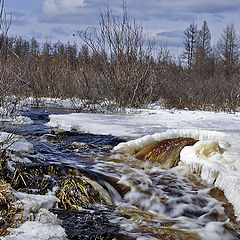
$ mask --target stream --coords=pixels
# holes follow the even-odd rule
[[[213,186],[201,180],[198,175],[184,172],[180,167],[167,170],[161,169],[157,163],[141,161],[131,157],[116,154],[112,152],[113,146],[131,139],[123,139],[109,135],[98,135],[74,131],[68,132],[61,132],[46,125],[49,114],[64,113],[61,111],[52,109],[47,112],[43,109],[33,108],[23,114],[35,122],[31,125],[27,125],[16,130],[16,133],[25,137],[34,145],[35,152],[30,156],[30,160],[36,160],[43,164],[62,164],[69,167],[78,169],[82,173],[93,176],[95,180],[103,186],[111,197],[112,203],[108,205],[102,204],[97,204],[83,208],[81,211],[73,210],[64,211],[59,209],[50,210],[62,220],[62,225],[66,232],[68,239],[136,239],[140,240],[157,239],[197,239],[211,239],[215,240],[222,239],[232,240],[240,239],[240,228],[233,211],[232,205],[228,202],[221,191]],[[119,189],[112,183],[111,179],[115,180],[124,187]]]

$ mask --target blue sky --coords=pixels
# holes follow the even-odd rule
[[[238,34],[240,34],[240,26],[239,22],[240,16],[240,0],[151,0],[128,0],[127,7],[131,18],[137,21],[144,29],[147,34],[155,38],[168,47],[176,52],[182,47],[183,39],[183,31],[194,21],[201,28],[203,21],[206,20],[212,34],[213,44],[216,42],[226,25],[233,23]],[[9,33],[11,35],[20,35],[27,39],[34,37],[42,43],[47,40],[52,42],[61,41],[80,42],[77,32],[85,29],[90,26],[98,26],[99,12],[104,10],[108,6],[114,11],[118,12],[121,7],[121,0],[6,0],[5,8],[7,12],[12,14],[12,24]]]

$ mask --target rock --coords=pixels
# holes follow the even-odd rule
[[[224,208],[225,217],[230,219],[232,221],[230,222],[236,223],[236,216],[234,214],[234,210],[232,205],[230,204],[225,196],[223,191],[216,187],[212,187],[209,191],[208,194],[212,197],[216,199],[220,202]],[[217,220],[214,221],[218,221],[218,218]]]
[[[137,153],[135,156],[137,159],[145,161],[157,162],[160,163],[161,167],[165,169],[169,169],[177,165],[179,161],[180,157],[180,153],[182,149],[186,146],[190,146],[194,145],[197,141],[196,139],[190,138],[178,137],[180,138],[167,139],[157,142],[154,143],[146,147]]]

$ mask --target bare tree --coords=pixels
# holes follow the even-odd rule
[[[2,28],[2,23],[3,19],[2,16],[3,18],[4,4],[4,0],[0,0],[0,31]]]
[[[120,17],[112,13],[112,11],[108,9],[103,13],[100,14],[99,29],[95,29],[91,33],[88,28],[86,31],[79,33],[81,38],[91,50],[93,55],[92,63],[97,74],[96,84],[99,85],[99,93],[104,93],[109,99],[114,101],[121,106],[138,105],[151,95],[151,78],[152,74],[150,62],[150,54],[153,46],[152,42],[146,41],[146,37],[143,33],[143,29],[134,21],[130,21],[127,11],[126,2],[122,1],[122,16]],[[101,86],[98,83],[100,80]]]

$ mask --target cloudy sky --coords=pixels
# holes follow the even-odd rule
[[[128,0],[127,7],[131,18],[135,20],[143,27],[147,34],[153,36],[165,45],[177,52],[181,49],[183,41],[183,31],[194,21],[201,28],[203,21],[206,20],[210,29],[212,35],[213,43],[216,42],[226,25],[233,23],[238,34],[240,34],[240,26],[239,22],[240,16],[240,0],[146,0]],[[116,12],[121,8],[121,0],[5,0],[5,8],[7,12],[12,14],[12,23],[9,34],[12,35],[20,35],[27,39],[34,37],[42,43],[47,40],[52,42],[61,41],[80,42],[79,38],[76,33],[80,30],[83,30],[90,26],[94,26],[98,25],[99,13],[108,6]]]

